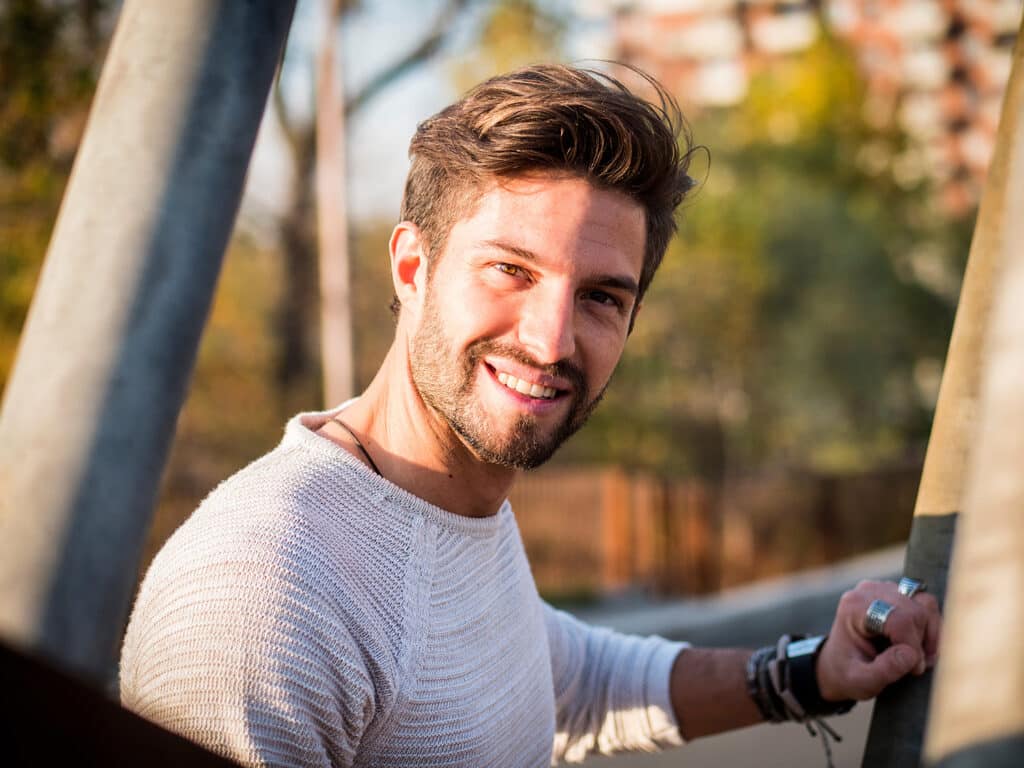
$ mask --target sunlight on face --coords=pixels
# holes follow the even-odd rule
[[[533,468],[546,461],[569,436],[579,429],[599,402],[622,351],[635,301],[645,242],[644,215],[639,206],[620,193],[597,189],[577,177],[544,175],[506,181],[483,194],[472,214],[454,224],[444,251],[433,268],[409,354],[412,379],[422,399],[482,461],[512,468]]]

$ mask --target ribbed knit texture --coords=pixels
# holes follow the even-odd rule
[[[509,503],[491,518],[471,519],[448,513],[380,478],[338,446],[315,434],[328,415],[314,412],[291,419],[281,445],[218,487],[160,551],[144,580],[131,617],[121,657],[121,701],[132,710],[243,764],[302,766],[544,766],[558,759],[580,760],[590,751],[647,750],[681,743],[667,696],[669,669],[683,645],[656,638],[635,638],[589,627],[539,600]]]

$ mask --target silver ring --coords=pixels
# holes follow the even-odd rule
[[[902,577],[899,582],[898,587],[899,593],[911,598],[918,593],[927,591],[927,586],[925,582],[915,579],[907,577]]]
[[[874,636],[883,635],[885,624],[890,615],[894,609],[894,606],[882,600],[874,600],[868,608],[865,616],[864,625],[865,630],[869,635]]]

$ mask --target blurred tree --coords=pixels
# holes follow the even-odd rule
[[[727,472],[773,462],[823,470],[851,470],[918,455],[926,440],[972,222],[951,222],[933,209],[922,183],[899,185],[888,171],[902,149],[902,137],[871,132],[861,119],[861,86],[849,55],[827,38],[803,55],[783,60],[756,79],[744,104],[736,110],[703,114],[695,125],[696,136],[713,136],[713,169],[686,208],[680,231],[649,294],[606,401],[584,433],[559,456],[562,461],[611,461],[652,468],[667,474],[697,474],[717,484]]]
[[[82,135],[102,56],[113,21],[106,2],[99,0],[58,1],[30,0],[8,0],[0,6],[0,203],[0,392],[5,386],[31,296],[75,152]]]
[[[315,177],[319,279],[320,337],[320,356],[323,375],[322,382],[325,404],[341,403],[354,395],[354,356],[351,302],[351,292],[347,202],[346,141],[347,133],[344,106],[344,74],[340,71],[342,58],[336,55],[338,22],[343,6],[342,0],[324,0],[326,18],[316,66],[316,170]]]
[[[356,223],[352,237],[351,245],[353,282],[360,289],[352,293],[352,312],[355,319],[354,327],[355,345],[358,350],[355,375],[356,391],[362,391],[372,380],[393,340],[395,324],[389,307],[393,292],[388,244],[393,225],[390,221]]]
[[[535,0],[494,0],[482,8],[476,23],[475,44],[467,53],[453,62],[451,69],[453,81],[460,93],[487,78],[534,62],[559,58],[570,16],[570,12],[558,3],[542,3]]]
[[[292,166],[292,176],[288,207],[280,222],[282,253],[286,266],[284,273],[285,288],[277,315],[279,353],[275,376],[285,411],[297,411],[321,400],[319,375],[320,287],[316,256],[318,251],[314,189],[317,152],[317,121],[313,115],[301,117],[288,109],[281,77],[274,91],[273,104],[277,120],[286,137]],[[473,0],[446,0],[420,39],[377,73],[358,91],[348,96],[344,105],[345,115],[351,115],[404,75],[439,52],[453,29],[453,22]],[[346,14],[359,6],[354,0],[332,2],[333,34],[337,37]],[[344,313],[345,308],[333,307],[328,309],[336,318]],[[309,53],[291,48],[290,57],[304,57]],[[349,258],[339,252],[335,258]],[[355,369],[349,360],[348,370]]]

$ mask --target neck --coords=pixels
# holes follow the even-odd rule
[[[375,378],[360,398],[343,412],[342,417],[347,425],[361,434],[365,446],[385,478],[426,501],[453,513],[470,517],[483,517],[495,514],[508,494],[515,477],[515,470],[481,462],[451,429],[446,421],[424,403],[412,382],[404,346],[396,339]]]

